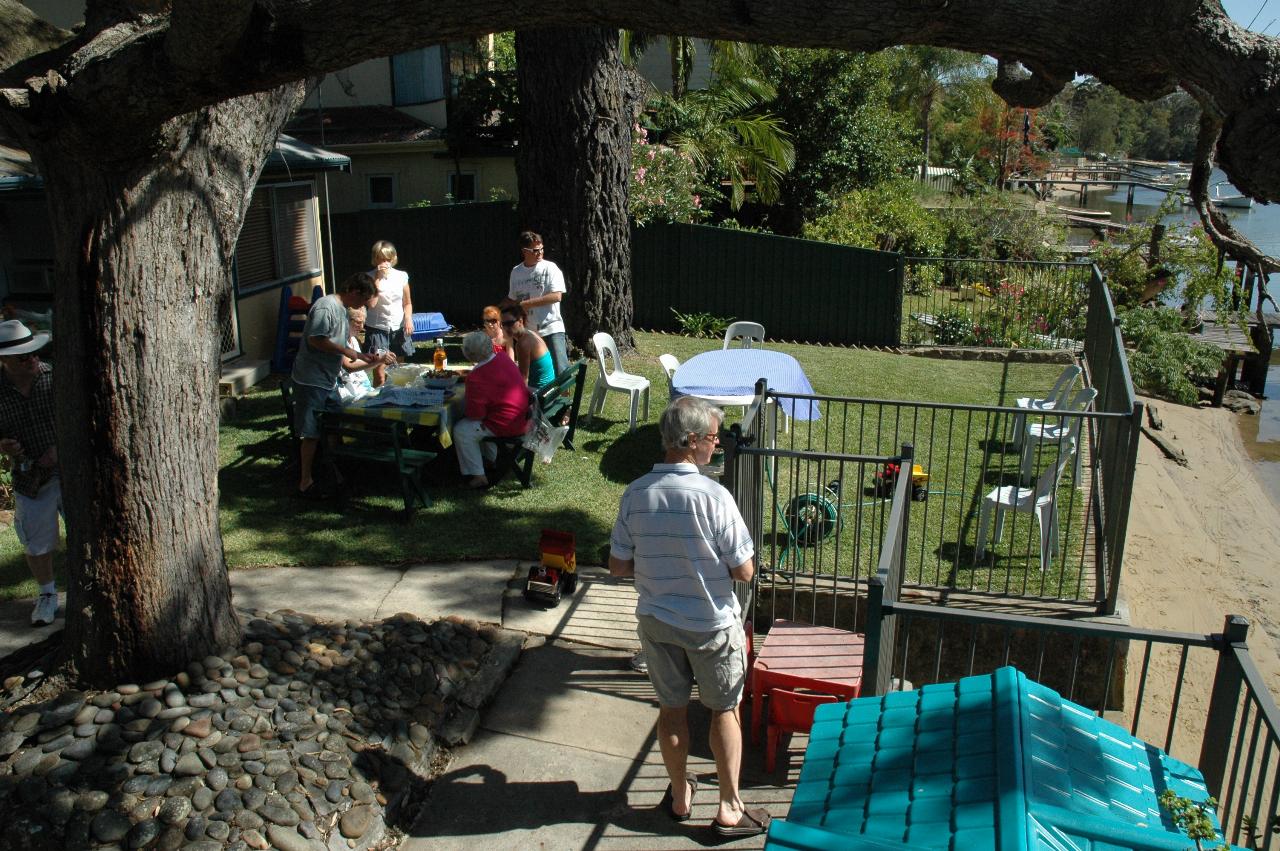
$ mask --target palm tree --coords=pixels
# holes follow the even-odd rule
[[[947,87],[964,80],[983,74],[983,58],[977,55],[933,46],[913,45],[892,50],[898,59],[893,77],[894,87],[900,107],[915,104],[917,108],[917,119],[922,135],[922,158],[920,176],[922,182],[927,180],[931,145],[931,113]]]
[[[714,41],[707,43],[712,72],[710,85],[704,89],[689,89],[696,53],[695,39],[672,35],[666,39],[672,67],[672,93],[656,93],[649,105],[664,135],[663,142],[688,155],[703,173],[729,182],[731,208],[739,209],[745,199],[746,186],[753,184],[759,200],[769,204],[778,198],[781,177],[794,165],[795,156],[790,137],[780,119],[759,108],[775,96],[775,88],[760,75],[759,61],[775,48],[736,42]],[[654,42],[652,37],[635,33],[624,33],[622,44],[623,59],[632,61]]]

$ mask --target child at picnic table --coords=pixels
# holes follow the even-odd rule
[[[395,246],[390,241],[380,240],[372,245],[370,275],[374,278],[377,289],[377,300],[368,310],[363,351],[367,353],[395,352],[409,358],[413,353],[413,333],[411,292],[407,273],[396,268],[398,256]],[[385,364],[374,364],[373,386],[381,386],[385,379]]]
[[[341,362],[342,370],[340,377],[339,393],[343,400],[359,398],[372,392],[373,386],[368,372],[374,365],[370,362],[349,358],[344,355]],[[357,351],[361,350],[359,339],[364,330],[367,309],[363,307],[347,308],[348,324],[348,335],[347,347]],[[397,362],[394,354],[388,352],[386,365],[393,365]]]

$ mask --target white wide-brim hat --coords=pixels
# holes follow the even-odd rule
[[[39,350],[49,342],[50,336],[45,333],[33,334],[21,320],[9,320],[0,322],[0,357],[24,354]]]

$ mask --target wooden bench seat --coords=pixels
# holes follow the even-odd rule
[[[406,424],[396,421],[347,416],[333,412],[325,414],[322,423],[323,436],[317,448],[316,463],[344,458],[367,464],[385,464],[396,469],[403,499],[405,517],[410,516],[418,503],[427,508],[430,504],[424,481],[425,467],[435,458],[437,453],[410,448],[408,444]],[[293,387],[291,379],[286,378],[281,385],[282,399],[296,458],[298,440],[295,428]]]

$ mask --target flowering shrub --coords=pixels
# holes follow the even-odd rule
[[[936,325],[934,329],[934,340],[939,345],[963,345],[968,342],[973,332],[973,324],[967,312],[955,309],[948,309],[940,312],[936,318]]]
[[[1073,308],[1077,301],[1075,295],[1065,291],[1051,280],[1029,276],[1024,279],[1015,269],[1010,276],[992,284],[975,283],[972,290],[981,298],[976,302],[972,325],[963,343],[978,346],[1043,348],[1063,345],[1060,341],[1066,339],[1079,339],[1083,332],[1083,312]]]
[[[666,146],[650,142],[645,128],[637,124],[633,126],[632,157],[629,210],[638,226],[653,221],[680,223],[693,223],[707,218],[710,213],[704,206],[704,198],[713,190],[704,185],[691,157]]]

